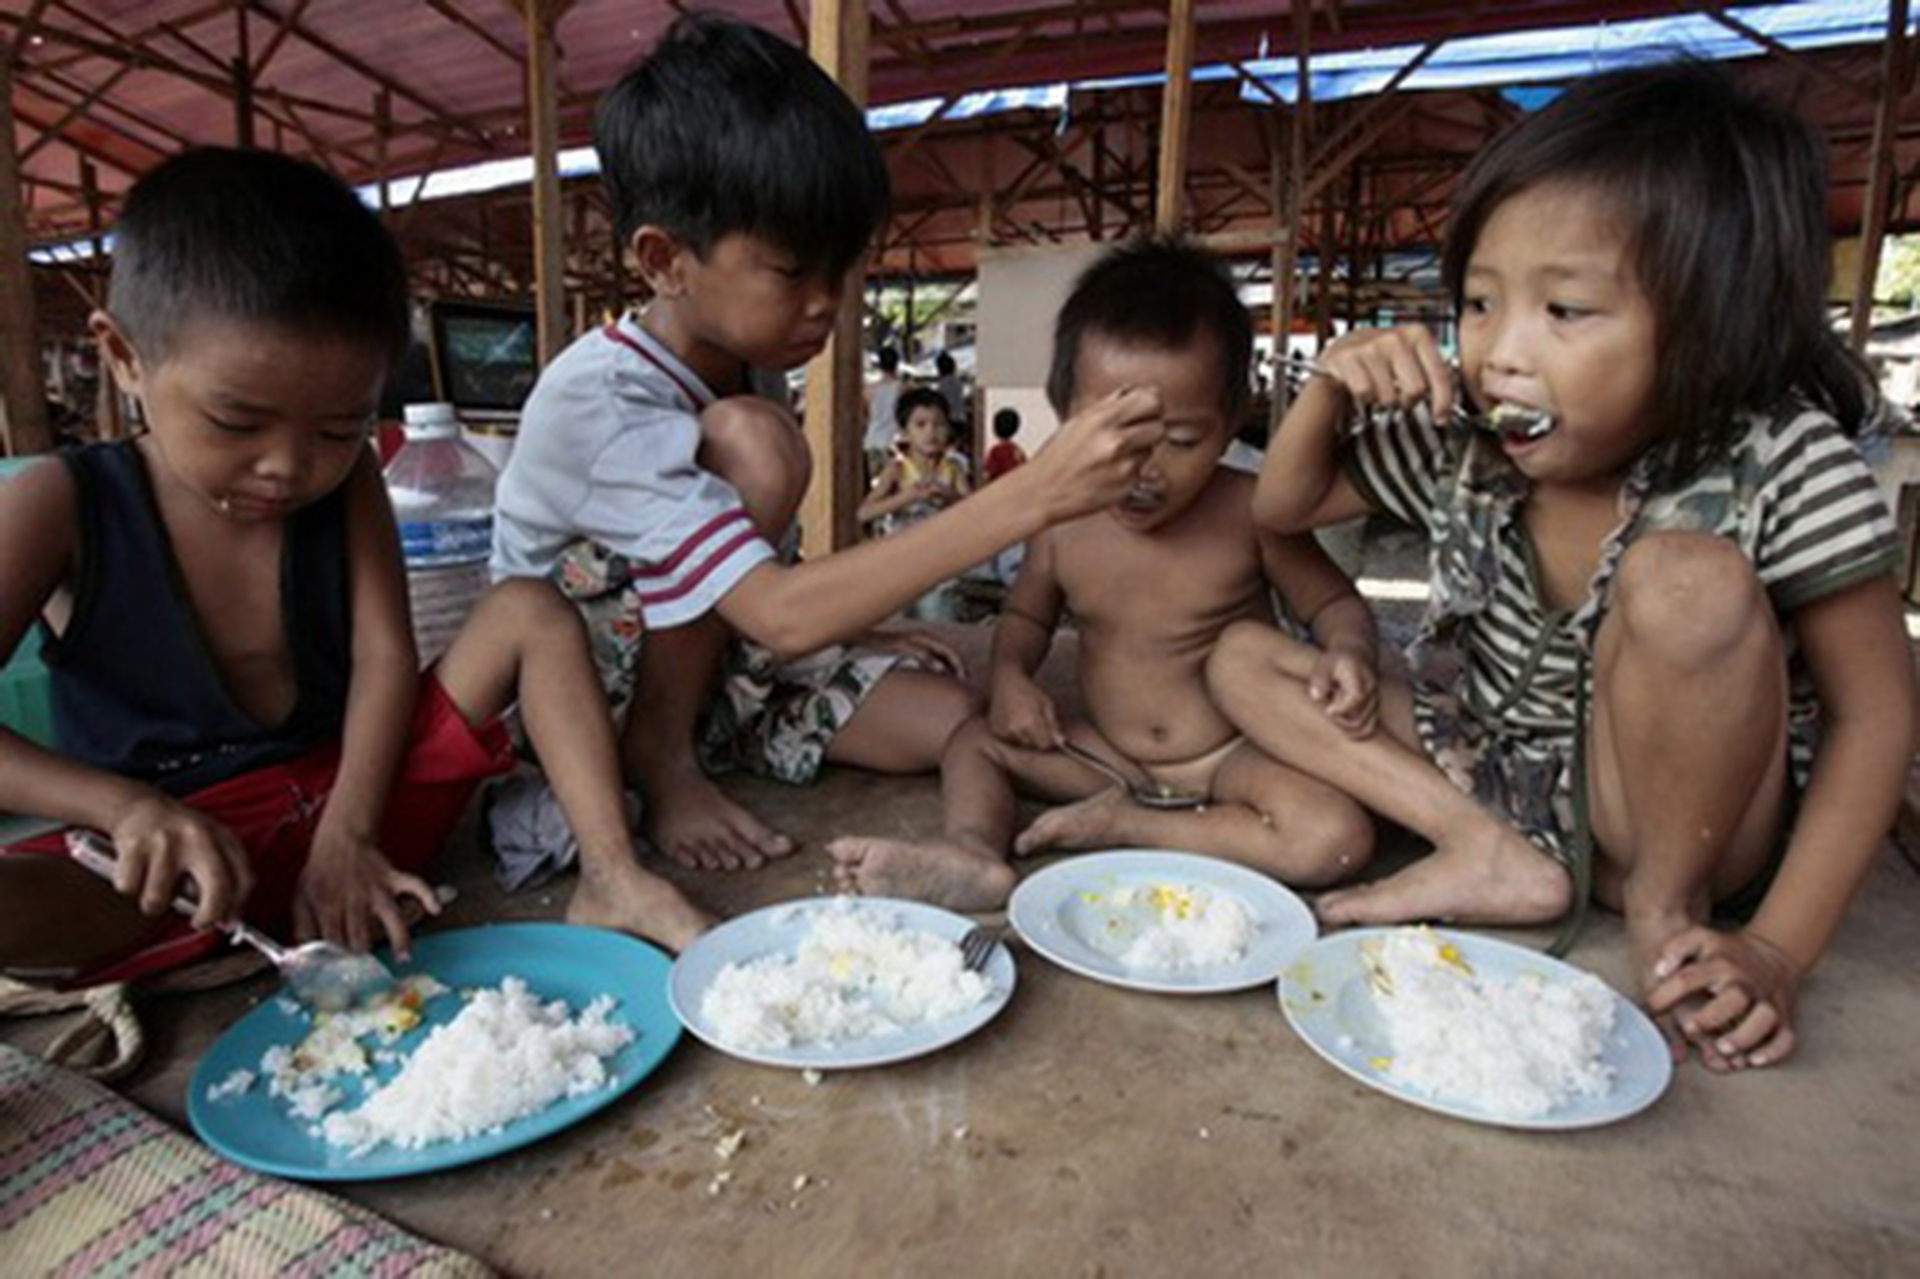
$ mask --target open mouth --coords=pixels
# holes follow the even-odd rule
[[[1557,421],[1553,414],[1545,410],[1517,404],[1504,402],[1492,407],[1483,420],[1485,428],[1501,436],[1504,441],[1511,443],[1530,443],[1544,437],[1555,427]]]
[[[1121,500],[1120,505],[1123,509],[1136,512],[1146,512],[1156,509],[1160,504],[1160,497],[1158,493],[1144,490],[1135,489],[1129,491]]]

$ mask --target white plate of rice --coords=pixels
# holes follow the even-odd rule
[[[1009,902],[1009,922],[1038,953],[1072,972],[1130,989],[1177,994],[1223,993],[1270,983],[1317,935],[1317,922],[1305,902],[1281,884],[1244,866],[1218,859],[1164,850],[1124,850],[1067,857],[1022,880]]]
[[[1589,973],[1524,946],[1453,930],[1407,927],[1358,929],[1330,935],[1308,948],[1280,977],[1279,999],[1287,1021],[1313,1051],[1351,1077],[1410,1104],[1469,1121],[1527,1129],[1563,1130],[1599,1126],[1627,1118],[1657,1102],[1672,1078],[1672,1059],[1661,1034],[1643,1011]]]
[[[981,973],[964,971],[957,943],[974,924],[971,919],[924,903],[884,898],[824,897],[772,906],[735,918],[705,933],[678,957],[670,974],[669,995],[674,1013],[693,1035],[724,1053],[759,1064],[824,1071],[885,1065],[928,1054],[964,1038],[990,1021],[1011,999],[1016,979],[1014,960],[1006,946],[997,946]]]

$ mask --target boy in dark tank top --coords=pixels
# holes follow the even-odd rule
[[[387,231],[350,190],[316,167],[271,153],[204,149],[168,160],[134,187],[118,229],[109,304],[88,322],[119,387],[140,404],[143,432],[29,467],[0,487],[0,656],[38,625],[53,686],[56,750],[0,730],[0,809],[106,833],[118,852],[112,887],[66,859],[62,832],[0,848],[0,968],[75,984],[145,975],[188,961],[222,944],[208,924],[242,917],[272,933],[407,950],[403,899],[439,909],[423,873],[479,783],[513,764],[501,712],[515,702],[580,845],[583,872],[567,917],[683,947],[711,919],[634,858],[611,733],[576,613],[547,585],[506,582],[481,599],[459,639],[429,672],[418,673],[396,528],[368,436],[383,384],[409,333],[404,265]],[[167,909],[186,881],[199,901],[190,923]]]

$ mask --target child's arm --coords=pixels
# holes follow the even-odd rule
[[[102,830],[116,846],[115,889],[138,900],[143,913],[156,917],[167,912],[183,877],[193,882],[199,905],[192,919],[199,928],[236,917],[254,882],[244,848],[228,828],[149,785],[69,760],[0,728],[0,810]],[[57,459],[49,458],[0,484],[0,663],[10,659],[21,638],[72,573],[78,540],[77,496],[71,475]]]
[[[856,634],[888,616],[929,589],[1054,524],[1118,502],[1164,431],[1158,392],[1137,387],[1117,394],[1072,417],[1031,462],[960,506],[947,509],[892,536],[789,567],[766,562],[753,569],[720,601],[719,612],[734,629],[785,657],[801,655]]]
[[[1320,651],[1306,680],[1310,697],[1322,706],[1330,719],[1352,737],[1366,737],[1376,728],[1378,707],[1378,643],[1374,615],[1351,581],[1310,533],[1287,535],[1261,534],[1261,548],[1267,579],[1287,602],[1290,610],[1310,627]]]
[[[1710,996],[1704,1006],[1683,1018],[1683,1027],[1696,1041],[1711,1042],[1719,1056],[1757,1066],[1775,1064],[1793,1053],[1797,1038],[1793,1011],[1800,981],[1824,953],[1896,816],[1914,743],[1913,678],[1897,588],[1883,576],[1813,602],[1793,614],[1794,625],[1818,691],[1821,708],[1821,744],[1778,877],[1749,925],[1729,934],[1698,926],[1676,936],[1661,952],[1647,1004],[1659,1014],[1699,996]]]
[[[1412,324],[1390,329],[1358,329],[1331,344],[1317,362],[1318,370],[1303,387],[1270,441],[1253,500],[1255,521],[1263,527],[1282,532],[1299,532],[1367,513],[1370,507],[1340,469],[1342,429],[1354,407],[1405,407],[1426,401],[1439,422],[1451,415],[1454,394],[1451,374],[1429,330]]]
[[[412,896],[431,914],[439,907],[429,884],[393,868],[377,846],[382,817],[407,744],[417,688],[417,655],[407,615],[405,582],[397,532],[373,451],[369,449],[346,480],[348,574],[352,623],[352,662],[338,772],[314,839],[295,901],[296,928],[302,936],[322,936],[364,951],[376,941],[375,926],[404,957],[409,934],[398,904],[401,896]]]
[[[1054,749],[1063,738],[1054,701],[1032,679],[1048,653],[1064,600],[1054,571],[1052,539],[1044,533],[1031,541],[1018,578],[1009,592],[996,628],[989,662],[989,728],[998,738],[1034,749]]]

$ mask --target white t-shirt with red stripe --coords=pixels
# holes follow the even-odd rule
[[[696,461],[702,433],[697,415],[717,398],[696,375],[630,317],[577,339],[543,372],[524,408],[515,446],[498,486],[491,567],[493,577],[549,577],[562,550],[585,537],[628,559],[648,630],[680,626],[705,614],[753,568],[774,557],[774,549],[753,529],[736,489]]]

